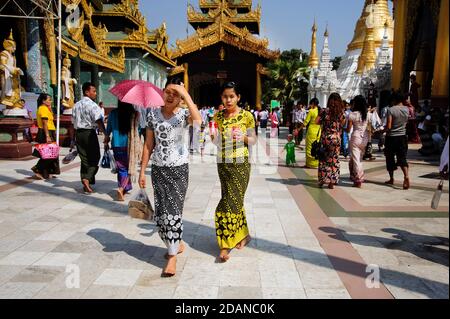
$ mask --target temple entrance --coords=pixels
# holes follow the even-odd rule
[[[247,103],[253,108],[256,104],[256,68],[255,66],[258,61],[257,57],[252,54],[245,52],[233,47],[224,45],[216,45],[202,50],[191,55],[184,56],[181,63],[188,63],[189,85],[189,90],[193,97],[195,102],[200,106],[217,106],[221,104],[220,93],[220,89],[223,84],[229,81],[233,81],[237,83],[241,90],[241,105]],[[220,60],[219,51],[225,52],[224,60]]]
[[[237,76],[232,78],[223,79],[219,79],[212,74],[203,74],[192,75],[189,81],[190,85],[190,91],[195,101],[199,107],[208,106],[212,106],[216,107],[222,104],[221,97],[220,98],[221,92],[220,92],[222,85],[228,81],[234,81],[239,84],[241,92],[241,105],[245,105],[247,102],[250,106],[254,106],[251,101],[254,96],[252,85],[249,85],[249,79]]]

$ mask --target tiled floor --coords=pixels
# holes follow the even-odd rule
[[[365,295],[352,288],[353,283],[364,283],[366,278],[354,270],[372,264],[380,266],[381,284],[388,293],[381,296],[399,298],[448,298],[448,236],[448,206],[441,207],[442,212],[427,219],[428,206],[433,192],[433,183],[427,189],[424,185],[431,181],[419,177],[435,171],[437,166],[414,160],[414,179],[420,189],[412,189],[409,193],[399,189],[390,189],[372,182],[362,190],[341,186],[337,194],[313,187],[315,173],[297,169],[278,168],[278,154],[259,152],[259,162],[253,166],[251,179],[246,198],[247,218],[253,240],[245,250],[232,252],[230,262],[223,264],[215,263],[218,252],[214,229],[214,210],[220,198],[220,185],[213,157],[205,157],[203,161],[196,154],[190,166],[190,182],[184,210],[184,219],[186,250],[179,258],[176,277],[161,278],[165,249],[152,223],[128,217],[126,203],[114,202],[116,179],[108,170],[100,169],[95,195],[87,196],[80,192],[79,171],[77,167],[65,171],[59,178],[49,181],[36,181],[0,191],[0,298],[246,298],[251,299],[302,298],[358,298]],[[35,161],[0,161],[0,187],[28,177]],[[376,182],[384,178],[381,160],[367,164],[369,180]],[[378,216],[370,209],[380,205],[385,211],[398,210],[404,215],[400,217]],[[405,206],[424,207],[417,215],[411,216]],[[342,165],[344,184],[348,170],[345,160]],[[305,153],[298,151],[297,155],[300,166]],[[79,272],[79,283],[72,288],[73,280]],[[347,211],[347,207],[358,207],[364,211]],[[305,201],[298,201],[298,192],[305,195]],[[442,205],[448,200],[448,192],[444,192]],[[270,160],[274,161],[272,166],[264,165]]]

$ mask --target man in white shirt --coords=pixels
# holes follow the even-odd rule
[[[303,139],[303,132],[304,128],[303,124],[306,118],[307,113],[304,107],[301,103],[298,103],[296,108],[294,109],[293,113],[293,117],[294,129],[297,130],[297,134],[295,137],[295,141],[296,145],[300,145]]]
[[[259,124],[259,112],[256,108],[252,113],[254,117],[255,123],[255,131],[257,137],[258,134],[260,122]]]
[[[102,110],[94,101],[97,96],[96,87],[91,83],[88,82],[83,84],[82,88],[84,97],[76,103],[73,109],[72,120],[76,133],[76,141],[78,154],[81,160],[81,165],[80,174],[84,192],[89,193],[93,192],[91,185],[95,183],[95,176],[99,169],[98,165],[101,157],[99,144],[96,132],[97,127],[102,132],[105,137],[104,142],[105,144],[109,143],[109,138],[105,133],[105,128],[102,116]]]
[[[260,123],[260,127],[263,129],[265,129],[267,128],[267,124],[269,115],[269,112],[265,109],[263,109],[258,115]]]

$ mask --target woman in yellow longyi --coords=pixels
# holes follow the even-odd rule
[[[240,92],[235,82],[228,82],[222,88],[222,101],[225,109],[216,114],[214,120],[218,125],[217,135],[210,136],[218,147],[218,170],[222,191],[222,197],[216,209],[215,217],[216,229],[216,234],[220,250],[219,261],[226,262],[229,258],[229,253],[232,248],[242,249],[250,242],[250,238],[244,208],[244,199],[250,177],[251,166],[249,160],[249,151],[248,146],[256,144],[255,122],[252,114],[238,107],[238,103],[240,99]]]

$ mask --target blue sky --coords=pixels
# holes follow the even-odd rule
[[[318,26],[318,49],[321,50],[323,41],[323,33],[328,22],[330,48],[333,56],[344,55],[348,44],[352,39],[356,23],[361,14],[364,0],[260,0],[262,5],[261,36],[269,38],[271,48],[285,50],[293,48],[299,48],[310,52],[311,29],[315,16]],[[188,1],[198,9],[198,0],[140,0],[140,9],[147,19],[147,25],[152,29],[157,27],[164,21],[166,21],[171,44],[175,44],[176,39],[182,39],[186,37],[187,21],[187,3]],[[189,26],[189,35],[195,31]],[[253,0],[255,8],[258,1]]]

